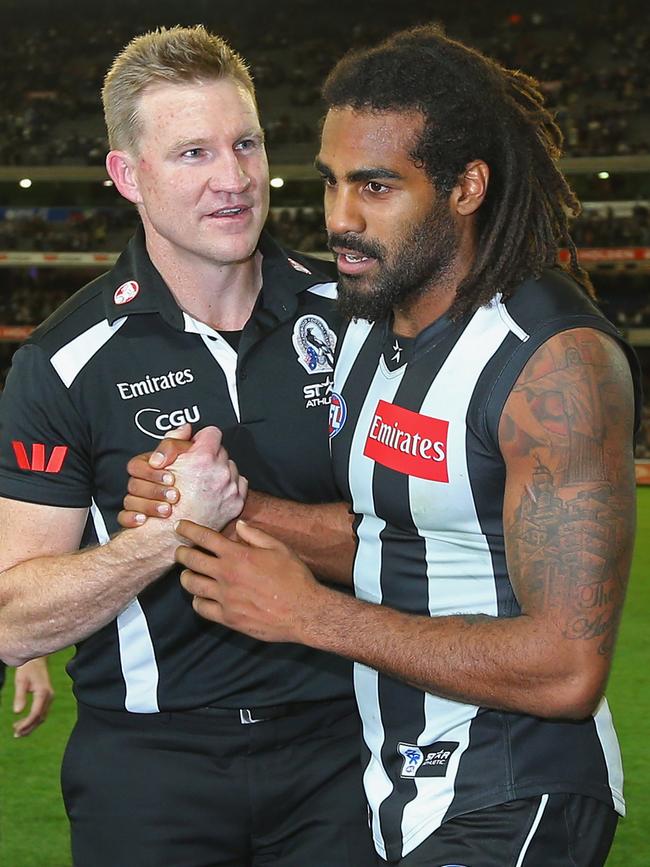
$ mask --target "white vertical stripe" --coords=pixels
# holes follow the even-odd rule
[[[424,693],[425,726],[415,743],[424,749],[434,742],[444,740],[457,741],[459,745],[450,758],[445,776],[439,777],[415,777],[414,781],[418,796],[406,805],[403,812],[401,826],[403,841],[402,857],[406,856],[424,841],[441,824],[454,797],[456,776],[462,756],[469,746],[471,723],[479,708],[474,708],[468,720],[468,705]]]
[[[119,651],[122,671],[126,687],[125,707],[127,711],[138,713],[154,713],[159,711],[157,693],[159,674],[153,644],[144,612],[136,597],[117,618]]]
[[[626,807],[623,792],[624,775],[620,749],[607,699],[603,697],[594,716],[594,721],[599,739],[601,743],[605,760],[614,807],[621,816],[626,816]]]
[[[136,597],[117,618],[118,646],[122,671],[126,689],[125,709],[137,713],[151,713],[159,711],[157,693],[159,674],[152,641],[145,615]],[[106,544],[110,537],[103,516],[96,503],[92,501],[91,514],[99,544]]]
[[[78,374],[93,356],[119,329],[126,322],[128,317],[124,317],[117,320],[111,325],[104,319],[75,338],[60,349],[52,356],[51,363],[62,381],[69,388]]]
[[[371,754],[369,762],[363,774],[363,780],[371,813],[372,832],[377,850],[385,857],[385,842],[382,835],[379,820],[379,809],[382,802],[392,793],[393,785],[378,757],[384,742],[384,732],[381,716],[378,692],[378,675],[375,670],[359,663],[354,663],[354,686],[359,708],[363,708],[362,721],[362,732],[364,740]]]
[[[346,382],[351,368],[355,361],[362,346],[372,329],[372,324],[364,320],[350,323],[341,346],[335,367],[334,376],[334,391],[340,395]]]
[[[382,599],[381,584],[381,545],[380,534],[385,527],[385,521],[374,514],[373,482],[375,461],[362,454],[379,399],[392,401],[406,371],[406,365],[394,372],[389,372],[381,362],[376,371],[359,414],[351,445],[348,468],[349,484],[354,514],[363,516],[357,530],[358,542],[358,553],[355,559],[353,573],[355,592],[358,598],[379,603]]]
[[[503,321],[489,309],[482,308],[474,316],[445,361],[419,409],[420,414],[448,421],[447,460],[449,483],[436,482],[411,476],[409,480],[409,498],[412,520],[425,544],[428,590],[428,604],[430,616],[442,616],[461,613],[482,613],[495,615],[499,612],[490,548],[479,523],[469,477],[466,444],[466,420],[467,410],[480,373],[509,332]],[[415,778],[418,796],[405,807],[402,818],[403,856],[413,850],[440,824],[455,796],[456,777],[462,756],[469,745],[471,724],[478,711],[477,707],[424,694],[425,725],[416,742],[425,748],[437,740],[456,741],[460,744],[451,757],[444,778]]]
[[[236,378],[237,360],[237,353],[219,333],[208,325],[197,320],[184,313],[185,331],[200,334],[206,347],[224,373],[233,409],[238,421],[240,421],[240,412]]]
[[[533,823],[521,850],[518,858],[515,867],[522,867],[523,861],[530,844],[542,818],[544,812],[549,799],[549,794],[543,794]]]

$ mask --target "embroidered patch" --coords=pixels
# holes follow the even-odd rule
[[[300,364],[311,374],[330,372],[333,370],[336,336],[322,317],[313,315],[306,315],[299,318],[294,325],[292,340]]]
[[[139,293],[140,289],[138,283],[132,280],[124,283],[114,292],[114,303],[117,305],[121,305],[131,302]]]
[[[400,775],[404,779],[419,777],[445,777],[451,756],[457,749],[460,743],[441,741],[427,746],[421,746],[405,743],[398,743],[398,750],[404,761]]]

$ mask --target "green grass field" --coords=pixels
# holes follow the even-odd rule
[[[70,867],[66,821],[59,793],[58,775],[61,756],[74,714],[68,679],[63,667],[70,653],[66,650],[52,658],[51,668],[57,696],[50,718],[40,730],[24,740],[13,740],[11,731],[10,688],[6,692],[0,712],[0,866],[5,867]],[[622,745],[625,767],[628,816],[620,825],[607,867],[647,867],[650,863],[650,845],[647,840],[650,823],[650,753],[647,742],[650,713],[650,585],[646,577],[650,571],[650,488],[639,490],[639,512],[636,550],[628,599],[608,694]]]

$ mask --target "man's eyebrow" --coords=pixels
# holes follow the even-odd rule
[[[316,157],[314,161],[314,166],[317,171],[324,176],[331,176],[332,173],[328,166],[324,163],[317,157]]]
[[[208,143],[208,139],[196,137],[197,138],[185,138],[177,140],[171,145],[170,150],[172,151],[192,148],[193,147],[202,147]]]
[[[384,179],[391,180],[401,180],[403,177],[400,173],[386,168],[376,167],[364,167],[349,172],[346,176],[346,182],[355,183]],[[330,177],[334,177],[334,174],[330,168],[317,157],[314,163],[315,167],[323,176]]]
[[[195,137],[188,137],[175,141],[171,146],[170,150],[173,151],[187,149],[195,147],[204,147],[211,144],[212,140],[209,136],[199,136]],[[258,138],[264,141],[264,130],[260,127],[251,127],[245,129],[236,137],[235,141],[238,142],[250,138]]]

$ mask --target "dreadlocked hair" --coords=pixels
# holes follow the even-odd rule
[[[425,171],[438,191],[449,196],[469,162],[480,159],[490,167],[490,180],[486,197],[478,212],[476,253],[470,270],[460,284],[449,314],[456,319],[490,302],[498,292],[507,299],[519,283],[557,264],[559,248],[566,245],[570,254],[569,270],[591,298],[595,295],[589,276],[578,264],[576,248],[569,234],[569,215],[578,216],[581,206],[558,166],[563,141],[562,132],[544,103],[537,81],[522,72],[506,69],[480,52],[446,37],[438,25],[425,25],[398,32],[374,48],[350,52],[339,61],[323,84],[323,95],[327,108],[350,108],[361,111],[419,111],[424,119],[424,130],[409,156]]]

